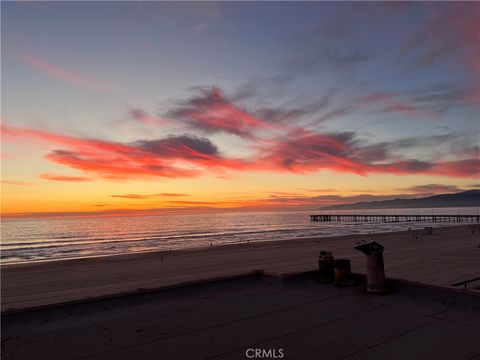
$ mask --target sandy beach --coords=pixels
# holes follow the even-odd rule
[[[306,360],[319,358],[365,360],[402,359],[472,359],[479,356],[480,293],[472,287],[467,291],[451,284],[477,277],[479,272],[479,234],[467,226],[434,229],[433,236],[404,232],[230,245],[169,253],[162,252],[2,266],[2,358],[8,359],[99,360],[142,358],[155,360],[160,359],[246,359],[255,349],[280,352],[287,358]],[[331,284],[319,284],[310,270],[316,269],[318,252],[323,249],[332,250],[337,258],[351,258],[354,272],[361,273],[365,271],[364,257],[352,247],[359,241],[373,239],[386,246],[385,263],[391,292],[385,296],[375,296],[364,292],[362,283],[349,287],[337,287]],[[264,270],[263,275],[251,273],[256,270]]]
[[[2,265],[2,313],[87,300],[91,299],[145,291],[217,278],[236,276],[258,270],[280,274],[284,273],[316,270],[319,250],[331,250],[336,258],[348,258],[352,260],[352,272],[365,273],[364,256],[353,248],[358,241],[375,240],[385,246],[385,264],[387,277],[402,279],[440,286],[448,286],[477,277],[480,272],[480,235],[478,230],[472,235],[472,226],[455,226],[435,229],[433,235],[425,235],[417,231],[414,236],[408,231],[389,233],[355,235],[338,237],[254,243],[212,247],[194,250],[180,250],[172,252],[160,252],[44,262],[34,262],[27,264]]]

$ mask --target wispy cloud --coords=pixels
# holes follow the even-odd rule
[[[357,47],[351,47],[347,48],[339,46],[340,41],[344,43],[351,37],[353,29],[348,15],[344,13],[342,17],[330,23],[316,27],[308,29],[290,39],[289,50],[291,56],[286,65],[286,70],[288,73],[296,76],[307,75],[326,69],[335,71],[341,73],[351,70],[358,65],[372,60],[371,54],[365,49]]]
[[[463,65],[463,69],[474,73],[477,77],[479,73],[478,59],[480,54],[480,44],[478,40],[480,35],[478,27],[478,15],[480,12],[480,4],[477,2],[447,2],[440,4],[425,4],[426,9],[428,16],[427,20],[408,37],[400,52],[411,59],[409,63],[410,68],[418,68],[427,67],[444,59],[454,57],[458,58]]]
[[[301,189],[299,190],[311,192],[314,193],[327,193],[338,192],[338,190],[330,188],[320,188],[316,189]]]
[[[217,8],[211,8],[211,9],[207,11],[207,15],[205,19],[194,26],[192,27],[193,31],[198,32],[202,32],[207,30],[210,26],[220,15],[220,14]]]
[[[409,193],[420,194],[433,194],[452,193],[462,191],[462,189],[455,185],[432,184],[426,184],[424,185],[418,185],[405,188],[398,188],[397,190],[401,191],[405,191]]]
[[[234,105],[227,100],[221,90],[215,86],[210,88],[196,88],[194,96],[187,100],[179,104],[177,108],[170,111],[166,116],[187,123],[191,128],[203,131],[207,133],[222,132],[236,135],[247,138],[253,138],[255,131],[266,129],[271,129],[275,126],[259,118],[258,118]]]
[[[184,197],[189,196],[188,194],[174,193],[158,193],[154,194],[123,194],[111,195],[111,197],[117,198],[121,198],[137,200],[149,199],[156,198],[160,198],[164,197],[169,198]]]
[[[302,129],[296,129],[283,137],[270,141],[262,151],[261,158],[261,162],[275,171],[285,171],[301,173],[310,173],[322,169],[351,172],[361,175],[366,175],[366,169],[364,165],[349,158],[349,154],[353,152],[350,142],[354,134],[349,133],[343,133],[327,135],[316,134]]]
[[[427,118],[433,118],[437,115],[428,111],[417,107],[401,99],[399,96],[389,92],[375,92],[363,97],[358,98],[357,101],[359,104],[368,105],[378,105],[376,112],[383,113],[397,112],[405,114],[412,117]]]
[[[480,103],[480,87],[476,86],[472,87],[468,86],[464,88],[452,88],[450,85],[448,88],[427,90],[422,93],[414,92],[411,95],[411,102],[420,106],[431,109],[432,111],[441,112],[454,108],[469,106],[478,106]]]
[[[331,170],[339,172],[349,172],[364,176],[373,173],[387,173],[399,175],[416,174],[424,174],[439,175],[465,178],[478,176],[480,172],[480,159],[474,158],[460,159],[456,161],[439,161],[435,162],[415,159],[399,160],[392,156],[383,145],[364,145],[356,139],[356,133],[318,134],[301,129],[298,129],[283,137],[271,142],[263,148],[259,159],[265,166],[273,171],[303,173],[310,173],[322,170]]]
[[[26,186],[30,186],[35,184],[31,182],[20,181],[16,180],[12,180],[4,179],[6,180],[1,180],[1,182],[2,184],[11,185]]]
[[[162,118],[156,115],[149,114],[149,113],[139,108],[132,108],[130,109],[129,110],[129,116],[134,120],[148,125],[163,126],[171,123],[170,121]]]
[[[95,78],[79,74],[63,67],[46,61],[27,52],[15,48],[14,53],[19,60],[35,69],[45,73],[54,78],[73,85],[108,94],[118,94],[118,90],[113,86]]]
[[[167,197],[183,197],[190,196],[189,194],[177,193],[160,193],[160,196]]]
[[[299,123],[300,120],[306,117],[316,116],[315,114],[329,106],[332,100],[333,92],[329,91],[324,95],[315,100],[305,103],[295,104],[294,106],[290,105],[262,107],[258,109],[254,110],[255,115],[264,120],[270,123],[285,124]],[[295,102],[299,103],[299,101]]]
[[[287,71],[292,74],[305,75],[311,74],[323,69],[333,69],[339,72],[343,72],[348,71],[360,64],[367,62],[371,60],[371,55],[362,49],[355,49],[344,52],[336,50],[333,46],[329,44],[324,45],[310,46],[305,49],[299,49],[293,50],[296,56],[293,58],[287,66]]]
[[[257,198],[239,199],[236,204],[231,202],[230,207],[235,205],[242,208],[248,208],[257,209],[261,208],[270,209],[286,208],[309,209],[313,207],[322,207],[360,202],[391,200],[398,198],[414,198],[418,196],[415,194],[398,194],[382,195],[362,194],[351,196],[344,196],[335,194],[329,195],[322,195],[314,196],[289,194],[281,195],[272,194],[271,196]]]
[[[204,22],[199,23],[192,28],[195,32],[199,32],[204,31],[209,28],[207,22],[202,21]]]
[[[38,177],[42,179],[54,181],[69,182],[85,182],[92,181],[92,179],[88,177],[80,176],[61,175],[55,174],[43,173],[45,174],[40,174]]]
[[[171,205],[172,204],[187,206],[195,205],[200,206],[213,206],[218,205],[220,204],[216,202],[204,201],[192,201],[174,200],[170,200],[168,201]]]

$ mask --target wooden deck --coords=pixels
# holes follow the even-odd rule
[[[324,214],[320,215],[310,215],[310,221],[329,222],[337,221],[346,222],[413,222],[411,221],[420,222],[443,222],[466,223],[480,223],[480,215],[406,215],[382,215],[376,214],[372,215],[362,214],[358,215],[350,214]]]

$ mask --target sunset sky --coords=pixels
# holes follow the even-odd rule
[[[479,129],[480,109],[480,2],[427,2],[407,3],[291,2],[39,2],[2,2],[2,213],[63,212],[101,212],[125,209],[294,208],[312,209],[339,203],[461,191],[480,187]]]

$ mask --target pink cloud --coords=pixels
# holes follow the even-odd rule
[[[433,7],[429,8],[429,15],[421,27],[416,30],[407,40],[402,49],[403,54],[410,52],[414,58],[413,67],[420,67],[428,66],[443,58],[454,57],[458,60],[461,65],[454,68],[463,70],[478,78],[480,70],[480,44],[478,40],[480,35],[480,29],[478,25],[478,15],[480,12],[480,4],[477,2],[464,2],[463,1],[443,3],[441,7]],[[431,4],[425,3],[428,8]]]
[[[255,138],[254,131],[278,128],[260,118],[256,117],[234,105],[229,102],[218,88],[213,87],[211,88],[198,90],[198,95],[181,104],[178,108],[169,113],[169,117],[186,122],[190,127],[207,132],[223,132],[232,134],[247,138]]]
[[[14,52],[18,59],[19,59],[24,63],[47,74],[52,77],[71,84],[82,87],[109,94],[117,93],[117,90],[112,86],[96,79],[78,74],[57,65],[52,64],[44,60],[34,56],[26,52],[17,49]]]
[[[468,159],[453,161],[440,162],[433,164],[431,169],[427,172],[437,175],[441,175],[459,177],[480,177],[480,159],[476,158],[471,158],[473,159]]]
[[[366,176],[371,173],[381,173],[399,175],[426,174],[465,178],[480,176],[480,160],[476,158],[468,158],[455,161],[443,161],[433,162],[417,160],[403,160],[389,161],[388,144],[382,144],[370,146],[361,146],[351,133],[326,134],[322,135],[298,129],[291,132],[286,136],[266,143],[260,151],[259,159],[256,166],[264,170],[279,172],[311,173],[323,170],[351,173]]]
[[[60,175],[44,173],[45,174],[40,174],[39,177],[40,178],[47,180],[57,181],[68,182],[83,182],[92,181],[92,179],[87,177],[79,176]]]
[[[366,166],[348,157],[354,150],[349,143],[348,134],[328,135],[323,135],[317,134],[301,129],[297,129],[292,131],[286,136],[270,142],[261,152],[260,163],[265,167],[275,171],[283,171],[303,173],[315,172],[322,169],[326,169],[343,172],[352,172],[361,175],[366,175]]]
[[[104,178],[119,179],[164,177],[174,178],[198,176],[210,172],[218,173],[228,169],[244,169],[248,164],[242,160],[224,158],[219,152],[216,146],[207,139],[185,135],[168,137],[155,140],[142,140],[129,144],[124,144],[98,140],[77,138],[38,130],[13,127],[4,124],[1,129],[5,139],[10,140],[19,137],[29,138],[45,143],[51,147],[61,145],[65,149],[55,149],[44,157],[49,161]]]
[[[310,173],[326,170],[344,173],[352,173],[365,176],[371,173],[381,173],[401,175],[416,174],[426,174],[466,178],[474,177],[480,175],[480,160],[476,158],[465,158],[454,161],[441,161],[435,162],[416,160],[400,160],[392,161],[389,152],[389,144],[364,145],[356,139],[354,133],[319,134],[299,128],[292,130],[284,136],[258,142],[257,154],[248,159],[224,157],[216,146],[209,139],[188,135],[179,135],[150,140],[140,140],[127,144],[80,138],[31,129],[26,129],[2,125],[3,135],[8,140],[18,137],[25,137],[46,143],[53,150],[44,157],[49,161],[69,167],[97,177],[111,179],[130,179],[164,177],[169,178],[191,177],[209,174],[225,177],[229,171],[256,171]],[[60,144],[62,149],[54,148]]]
[[[152,125],[161,126],[171,123],[171,121],[162,118],[154,115],[152,115],[138,108],[133,108],[128,111],[131,117],[131,118],[137,121],[148,125]]]

